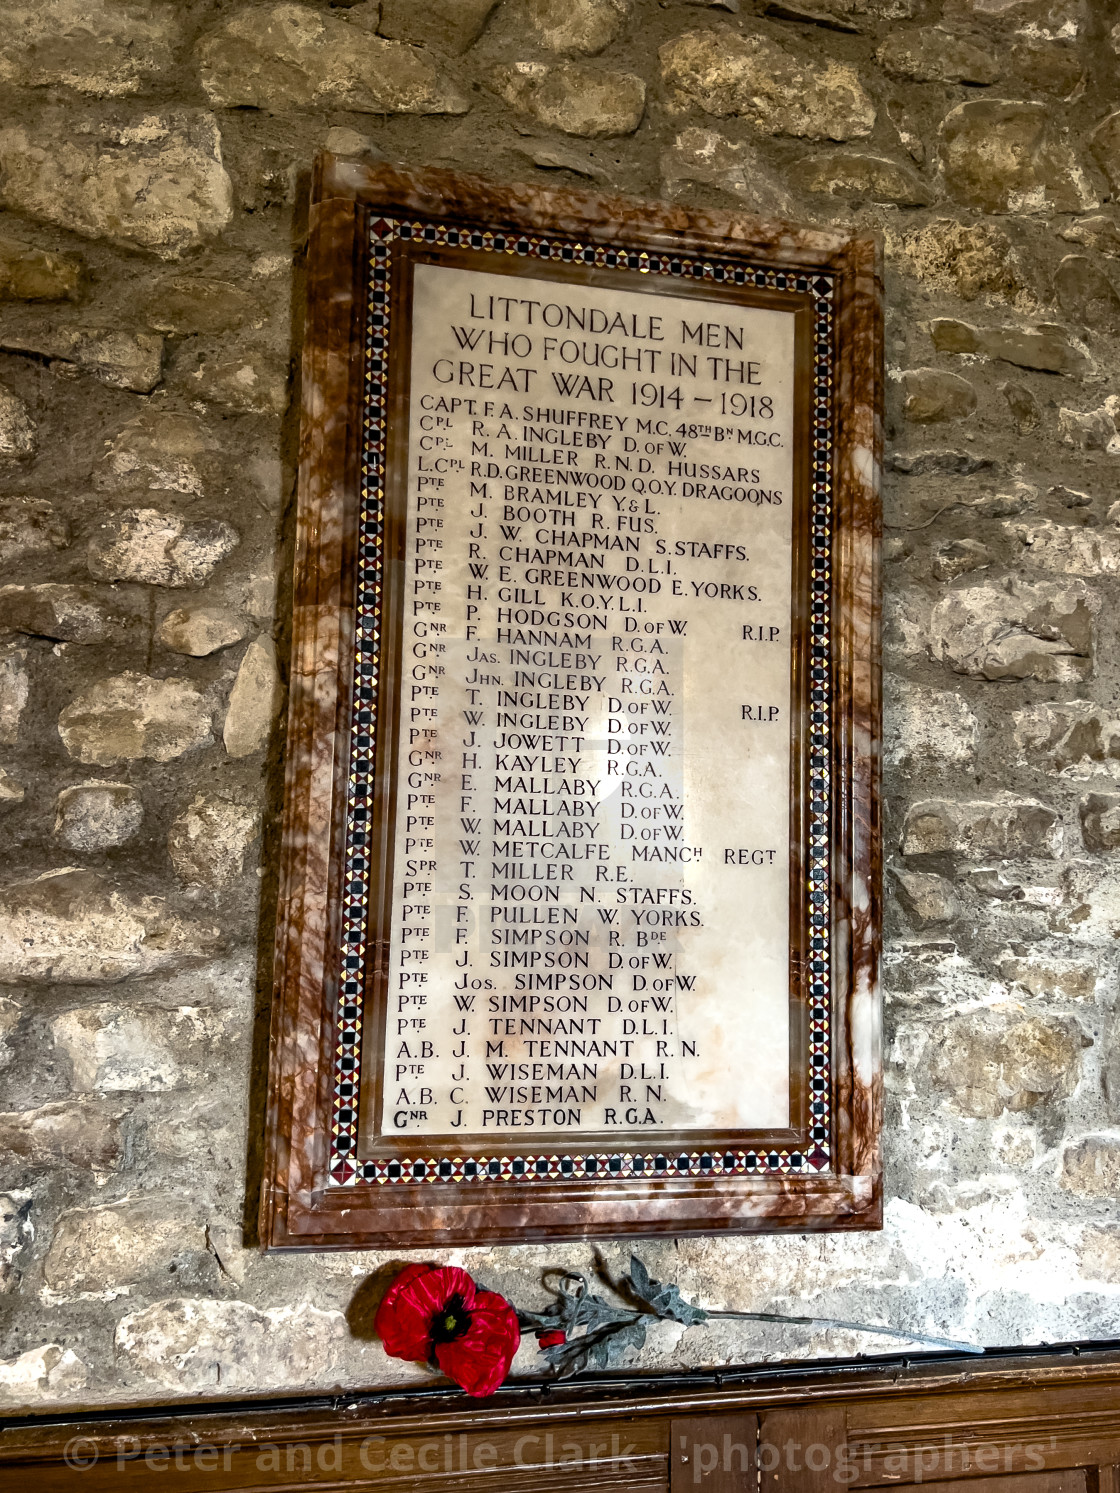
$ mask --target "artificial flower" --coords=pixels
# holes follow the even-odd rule
[[[479,1288],[466,1272],[456,1267],[410,1264],[394,1279],[377,1312],[375,1326],[387,1353],[398,1358],[430,1361],[474,1398],[493,1394],[506,1377],[521,1339],[516,1311],[501,1295]]]

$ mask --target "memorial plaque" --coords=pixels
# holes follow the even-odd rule
[[[290,729],[263,1235],[273,1247],[340,1247],[604,1234],[878,1226],[877,473],[881,333],[875,246],[826,232],[427,173],[408,175],[320,158],[310,238]]]

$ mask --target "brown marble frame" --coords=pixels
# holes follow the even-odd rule
[[[320,156],[315,164],[310,217],[291,680],[261,1238],[268,1249],[385,1248],[557,1238],[881,1227],[880,888],[879,488],[882,387],[881,267],[876,241],[779,222],[469,178],[438,171],[407,173]],[[345,795],[356,529],[368,233],[371,213],[394,209],[502,230],[559,232],[628,249],[714,255],[787,270],[826,271],[837,278],[833,448],[835,532],[832,561],[832,1063],[832,1170],[823,1173],[615,1180],[333,1184],[327,1170],[335,1042],[332,951],[337,948],[339,852]]]

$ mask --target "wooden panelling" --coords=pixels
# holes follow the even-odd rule
[[[847,1465],[842,1459],[847,1437],[843,1407],[826,1405],[811,1407],[788,1407],[761,1415],[758,1453],[759,1487],[767,1493],[832,1493],[848,1484],[835,1475]]]
[[[157,1407],[50,1423],[29,1418],[0,1425],[0,1489],[55,1493],[182,1489],[192,1493],[243,1493],[267,1489],[380,1489],[411,1493],[575,1493],[576,1489],[678,1493],[835,1493],[839,1490],[908,1487],[967,1493],[1120,1493],[1120,1350],[1081,1353],[1053,1352],[990,1360],[853,1363],[820,1370],[730,1373],[686,1379],[613,1381],[607,1377],[573,1386],[511,1386],[482,1406],[442,1391],[342,1397],[334,1404]]]
[[[1087,1474],[1085,1469],[1076,1469],[1064,1472],[1035,1474],[1030,1476],[975,1479],[964,1479],[924,1484],[927,1493],[1087,1493]]]
[[[709,1415],[705,1416],[673,1418],[669,1427],[669,1493],[739,1493],[744,1488],[755,1485],[757,1474],[755,1453],[758,1435],[758,1417],[753,1415]]]

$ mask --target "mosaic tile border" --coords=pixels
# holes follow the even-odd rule
[[[365,346],[365,392],[355,610],[354,681],[342,891],[343,895],[329,1173],[334,1185],[469,1182],[595,1181],[824,1173],[830,1167],[830,815],[832,471],[834,277],[828,273],[785,271],[704,257],[636,252],[554,236],[461,229],[441,222],[381,217],[370,223],[370,273]],[[807,886],[810,964],[810,1145],[803,1150],[723,1149],[558,1153],[357,1159],[364,977],[371,868],[367,840],[373,817],[376,663],[381,643],[380,628],[391,261],[392,243],[399,240],[536,259],[812,295],[815,306],[810,533],[811,599],[809,781]]]

